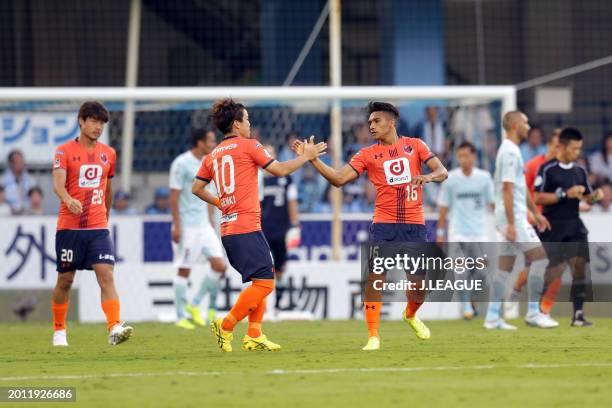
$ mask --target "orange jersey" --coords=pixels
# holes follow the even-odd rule
[[[534,195],[534,185],[537,174],[539,169],[541,165],[547,161],[545,155],[538,155],[529,161],[525,164],[524,171],[528,193],[533,199]],[[539,204],[538,208],[541,213],[543,207]]]
[[[81,202],[83,212],[78,215],[71,213],[64,203],[60,204],[57,226],[57,230],[74,229],[102,229],[108,227],[107,211],[105,197],[108,179],[112,178],[115,172],[116,154],[113,148],[99,142],[91,149],[87,149],[75,139],[56,148],[53,169],[66,169],[66,190],[71,197]]]
[[[221,235],[242,234],[261,230],[261,212],[258,185],[258,167],[265,168],[275,160],[257,140],[235,136],[225,138],[213,151],[204,158],[196,177],[207,182],[214,181],[220,199],[222,211],[221,226]]]
[[[425,224],[424,210],[422,204],[422,186],[413,186],[410,182],[412,177],[422,174],[420,166],[435,156],[420,138],[399,137],[397,142],[392,145],[377,144],[361,149],[351,160],[349,164],[360,176],[364,171],[368,171],[368,178],[377,190],[373,223],[396,223]]]

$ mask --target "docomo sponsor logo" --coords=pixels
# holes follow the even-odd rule
[[[405,184],[411,182],[411,174],[410,170],[409,161],[406,157],[401,157],[396,159],[385,161],[383,165],[386,178],[389,185]]]
[[[372,272],[375,274],[382,274],[389,270],[396,269],[403,270],[408,273],[413,274],[420,270],[452,270],[459,274],[461,274],[469,270],[484,270],[486,267],[486,255],[483,257],[428,257],[423,254],[418,257],[409,256],[408,254],[397,254],[393,257],[374,257],[372,260]]]
[[[99,187],[103,172],[103,168],[99,165],[83,165],[80,167],[79,186],[81,188],[95,188]]]

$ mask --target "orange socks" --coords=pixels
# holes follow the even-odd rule
[[[248,320],[248,328],[247,335],[252,338],[256,338],[262,335],[261,326],[261,322],[263,318],[266,308],[267,303],[265,298],[260,301],[260,302],[257,308],[249,315]]]
[[[528,278],[529,270],[529,268],[525,268],[520,271],[516,280],[514,284],[514,289],[516,292],[520,292],[527,282]]]
[[[120,323],[120,303],[118,299],[114,299],[112,300],[107,300],[102,302],[102,308],[106,316],[107,322],[107,327],[109,332],[113,326]]]
[[[241,293],[237,301],[223,321],[222,328],[225,331],[232,331],[236,324],[247,316],[253,313],[260,308],[260,303],[273,291],[275,283],[274,280],[253,280],[251,285]],[[263,317],[264,306],[261,312],[261,316]],[[255,313],[255,319],[257,319],[257,313]],[[260,318],[259,323],[262,322]]]
[[[364,310],[365,318],[368,329],[368,337],[379,337],[378,328],[379,328],[380,316],[382,302],[364,302]]]
[[[66,326],[66,317],[68,312],[69,302],[62,304],[58,304],[52,301],[52,305],[53,321],[55,331],[61,330],[65,330]]]
[[[420,307],[423,303],[424,302],[417,302],[409,300],[405,310],[405,314],[407,318],[413,318]]]
[[[545,290],[540,302],[540,308],[543,313],[549,314],[556,300],[556,297],[560,289],[561,285],[561,278],[557,277],[551,282],[546,286]]]

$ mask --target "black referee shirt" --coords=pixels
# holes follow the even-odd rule
[[[593,193],[593,191],[588,181],[588,176],[586,171],[583,167],[573,163],[566,164],[560,163],[557,159],[553,159],[541,165],[534,183],[535,191],[538,192],[555,193],[559,187],[565,191],[576,185],[581,185],[585,187],[584,195]],[[566,197],[555,204],[543,206],[543,214],[550,219],[577,219],[579,216],[579,199]]]

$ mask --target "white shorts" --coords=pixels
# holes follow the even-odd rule
[[[180,244],[173,243],[174,260],[172,265],[176,268],[192,269],[197,262],[204,262],[210,258],[223,258],[224,254],[220,240],[212,227],[209,225],[204,227],[194,228],[187,228],[183,229]]]
[[[520,253],[524,253],[541,246],[541,242],[534,229],[528,222],[515,225],[516,233],[516,240],[513,242],[508,240],[505,235],[507,225],[497,225],[497,232],[498,242],[501,242],[499,255],[504,256],[515,256]]]

